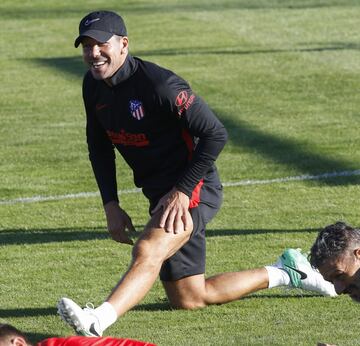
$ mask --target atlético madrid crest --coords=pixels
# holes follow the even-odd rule
[[[130,100],[129,104],[130,112],[133,117],[138,120],[141,120],[144,116],[145,115],[143,106],[141,101],[137,100]]]

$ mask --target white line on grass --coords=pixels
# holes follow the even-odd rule
[[[270,179],[258,180],[243,180],[236,182],[228,182],[222,183],[224,187],[244,186],[253,185],[260,185],[277,183],[281,183],[293,181],[318,180],[323,179],[360,175],[360,170],[352,170],[354,171],[349,171],[326,173],[321,174],[317,175],[304,175]],[[99,192],[81,192],[81,193],[61,195],[47,196],[38,196],[18,198],[10,200],[0,200],[0,205],[8,205],[22,203],[31,203],[47,201],[55,201],[67,199],[85,198],[99,196]],[[139,193],[142,189],[134,188],[135,189],[121,190],[119,192],[120,195],[125,194]]]
[[[360,175],[360,170],[355,170],[353,171],[347,171],[339,172],[325,173],[318,175],[305,175],[279,178],[260,180],[244,180],[237,182],[231,182],[225,183],[222,185],[228,187],[233,186],[256,185],[279,183],[293,181],[316,180],[338,177],[344,177],[351,176]]]

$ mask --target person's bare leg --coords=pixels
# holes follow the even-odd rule
[[[129,268],[122,278],[115,287],[106,301],[112,305],[116,311],[118,316],[122,315],[142,300],[145,295],[151,288],[158,276],[163,262],[172,255],[187,242],[191,234],[191,231],[185,231],[179,234],[169,233],[160,228],[155,227],[158,223],[158,215],[150,220],[143,233],[133,248],[133,258]]]
[[[265,268],[260,268],[256,269],[237,272],[224,273],[205,279],[204,274],[191,276],[175,281],[164,281],[163,285],[165,289],[171,305],[176,308],[191,309],[203,307],[212,304],[221,304],[236,300],[242,297],[258,290],[268,288],[268,274]]]
[[[269,279],[268,278],[268,273],[264,267],[260,268],[237,272],[232,272],[220,274],[206,279],[205,282],[205,288],[206,292],[205,299],[208,304],[216,304],[229,302],[240,298],[258,290],[268,288]]]
[[[158,227],[160,215],[160,211],[152,217],[135,245],[133,249],[133,258],[128,270],[117,284],[105,302],[95,309],[88,308],[83,309],[71,299],[65,297],[61,298],[57,305],[60,316],[67,323],[80,335],[91,336],[101,336],[103,332],[121,316],[135,305],[140,302],[152,286],[159,274],[163,262],[171,256],[188,241],[191,234],[191,229],[176,234],[172,233],[168,233],[163,229]]]

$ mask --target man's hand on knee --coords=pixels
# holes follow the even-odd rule
[[[162,213],[160,219],[159,226],[165,229],[166,232],[178,234],[185,231],[192,231],[193,227],[192,217],[189,212],[189,205],[190,201],[188,196],[182,192],[174,188],[161,198],[159,202],[152,212],[153,214],[162,209]]]

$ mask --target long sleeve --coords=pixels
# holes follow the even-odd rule
[[[94,103],[94,98],[90,91],[94,92],[94,86],[90,87],[91,81],[89,75],[86,75],[84,79],[83,88],[83,97],[86,114],[86,133],[89,156],[94,174],[99,188],[103,203],[104,204],[110,201],[114,200],[118,201],[115,159],[115,155],[114,148],[105,131],[96,118],[96,106]]]
[[[187,167],[177,184],[177,188],[190,196],[194,188],[209,170],[213,165],[218,156],[222,150],[227,140],[227,132],[224,126],[217,118],[204,101],[203,101],[196,95],[194,102],[184,116],[184,120],[185,128],[188,128],[190,134],[198,138],[192,157]]]
[[[226,129],[209,107],[199,96],[195,95],[188,84],[178,76],[173,75],[167,80],[167,84],[163,91],[167,95],[163,101],[163,105],[169,107],[172,114],[177,117],[182,124],[184,131],[184,137],[188,144],[190,158],[185,170],[178,180],[176,187],[190,197],[195,187],[212,167],[219,154],[222,150],[228,138]]]

